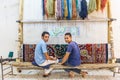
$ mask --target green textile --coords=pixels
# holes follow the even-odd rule
[[[88,12],[89,14],[96,10],[97,9],[96,0],[90,0],[89,3],[88,8]]]

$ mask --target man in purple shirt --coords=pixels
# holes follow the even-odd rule
[[[76,42],[72,41],[72,37],[71,33],[66,33],[64,39],[65,37],[65,42],[69,44],[68,45],[66,53],[62,60],[61,64],[60,62],[59,64],[72,67],[79,66],[81,63],[80,54],[80,50],[78,44]],[[64,70],[68,72],[70,77],[74,77],[74,72],[81,74],[82,74],[83,78],[86,72],[81,72],[81,70],[76,68],[73,69],[66,69]]]

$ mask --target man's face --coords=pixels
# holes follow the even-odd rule
[[[49,38],[49,36],[50,35],[46,34],[41,38],[46,42],[48,42]]]
[[[68,36],[70,35],[65,35],[65,37],[64,38],[66,43],[70,43],[72,41],[72,37]]]

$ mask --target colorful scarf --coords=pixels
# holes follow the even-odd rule
[[[72,0],[72,18],[75,19],[76,19],[77,15],[76,4],[76,0]]]
[[[88,14],[87,9],[87,4],[86,0],[82,0],[81,3],[81,10],[79,14],[79,16],[83,19],[85,19],[86,18]]]
[[[44,0],[42,0],[42,5],[43,13],[43,17],[45,15],[45,11],[44,4]]]
[[[54,0],[47,0],[47,8],[48,16],[53,15],[54,15]]]
[[[68,9],[67,4],[67,0],[64,0],[64,17],[66,18],[68,15]]]
[[[101,0],[101,9],[103,12],[104,7],[105,8],[107,1],[108,0]]]
[[[97,9],[96,7],[96,9],[97,11],[101,9],[101,0],[96,0]]]
[[[45,14],[48,18],[47,6],[47,0],[44,0],[44,6]]]
[[[56,15],[57,19],[60,19],[62,15],[61,8],[61,0],[57,0],[56,4],[57,8],[56,11]]]
[[[68,13],[67,19],[70,20],[72,17],[72,0],[67,0]]]
[[[63,20],[64,17],[64,0],[61,0],[61,16]],[[60,4],[60,3],[59,2],[59,4]]]
[[[96,10],[97,8],[96,4],[96,0],[90,0],[89,3],[88,8],[88,12],[89,14]]]

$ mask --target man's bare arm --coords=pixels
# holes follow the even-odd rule
[[[68,59],[70,54],[71,53],[67,52],[66,53],[62,60],[61,64],[64,64]]]
[[[55,60],[55,59],[50,57],[47,52],[45,53],[44,54],[47,60]]]

